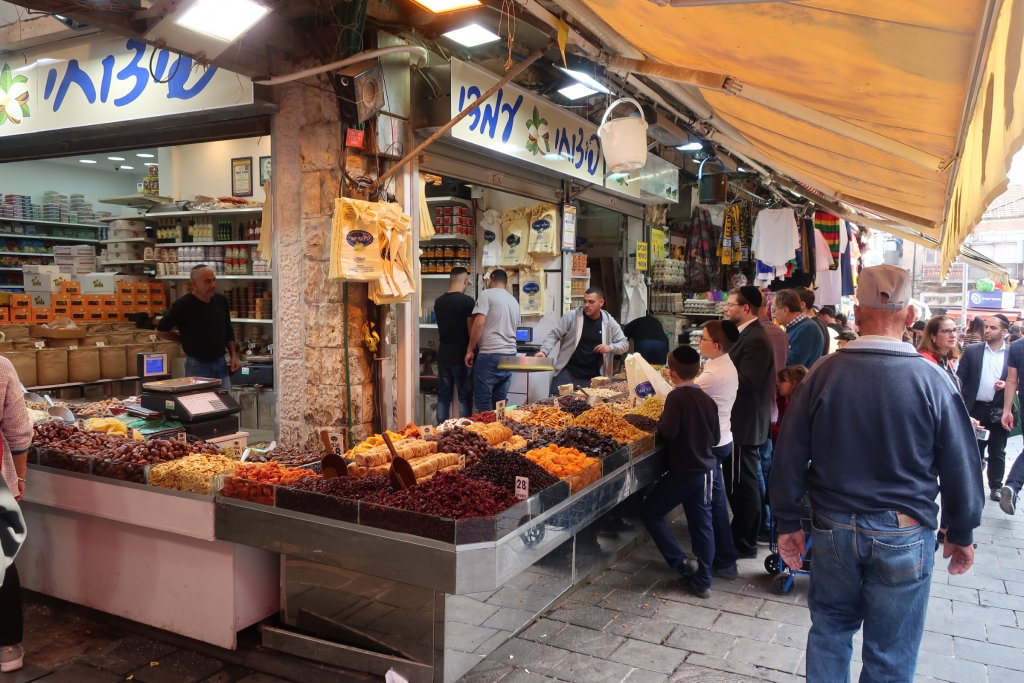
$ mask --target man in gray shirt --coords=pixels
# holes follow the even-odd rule
[[[498,370],[498,365],[504,357],[516,357],[515,332],[520,323],[520,308],[517,301],[508,291],[508,276],[504,270],[495,269],[488,278],[488,289],[482,291],[472,312],[474,317],[465,364],[473,369],[474,385],[474,406],[477,411],[493,410],[497,401],[507,400],[512,373],[506,370]]]

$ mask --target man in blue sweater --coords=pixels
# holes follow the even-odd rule
[[[860,277],[855,312],[862,336],[820,362],[794,393],[777,445],[768,488],[778,523],[780,553],[787,566],[800,567],[805,544],[801,523],[804,494],[809,495],[813,514],[813,563],[809,599],[812,624],[807,643],[806,677],[810,683],[849,680],[853,636],[863,625],[862,680],[912,682],[925,621],[934,557],[934,531],[938,526],[936,498],[941,494],[943,526],[947,529],[943,557],[950,558],[949,574],[963,574],[973,565],[973,529],[980,525],[984,496],[974,431],[965,406],[955,386],[939,368],[920,357],[912,346],[899,340],[913,318],[908,273],[894,266],[866,267]]]
[[[818,326],[803,312],[802,301],[797,291],[791,289],[777,291],[774,297],[774,317],[786,327],[786,331],[789,341],[789,351],[786,366],[801,365],[810,368],[822,355],[825,340]]]

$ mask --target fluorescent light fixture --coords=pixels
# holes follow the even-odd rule
[[[547,160],[558,161],[564,157],[558,153],[544,153],[543,158]]]
[[[737,167],[737,171],[740,172],[748,172],[748,169],[741,165]]]
[[[60,62],[65,60],[49,58],[41,58],[24,66],[13,69],[13,72],[18,72],[29,71],[38,66],[44,66]]]
[[[570,100],[576,100],[593,95],[598,94],[598,90],[589,87],[581,83],[575,83],[571,85],[560,89],[557,91],[563,96]]]
[[[270,9],[253,0],[195,0],[191,6],[175,18],[174,22],[180,26],[230,43],[248,30],[265,16]]]
[[[108,160],[117,161],[125,161],[125,157],[113,156],[108,156],[107,158]]]
[[[122,165],[118,168],[120,168],[120,170],[134,170],[134,166],[126,165]]]
[[[446,37],[468,48],[471,48],[500,40],[500,36],[478,24],[474,23],[442,34]]]
[[[584,85],[597,92],[610,94],[611,92],[605,85],[595,79],[589,74],[585,72],[569,69],[562,67],[557,67],[563,72],[571,77],[579,83]]]
[[[95,160],[89,159],[79,159],[79,162],[85,164],[94,164],[99,163]]]
[[[154,166],[158,166],[158,163],[152,162],[148,162],[144,163],[144,166],[149,167]]]
[[[140,158],[154,158],[155,156],[154,154],[148,153],[137,153],[136,156]]]
[[[676,149],[680,151],[698,151],[703,148],[703,144],[697,140],[693,142],[689,142],[683,145],[677,146]]]
[[[436,14],[439,14],[471,7],[482,6],[481,0],[413,0],[413,2]]]

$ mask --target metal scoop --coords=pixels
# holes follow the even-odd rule
[[[47,411],[50,416],[69,424],[73,424],[76,422],[76,418],[72,412],[68,408],[52,406]]]

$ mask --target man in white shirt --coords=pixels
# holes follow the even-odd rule
[[[1009,325],[1008,319],[999,313],[984,320],[984,343],[966,345],[956,371],[961,383],[961,394],[970,414],[989,432],[988,441],[978,441],[981,455],[988,453],[987,474],[991,500],[999,502],[1005,469],[1005,447],[1009,433],[1001,423],[1005,384],[1009,357],[1009,345],[1006,341]]]

